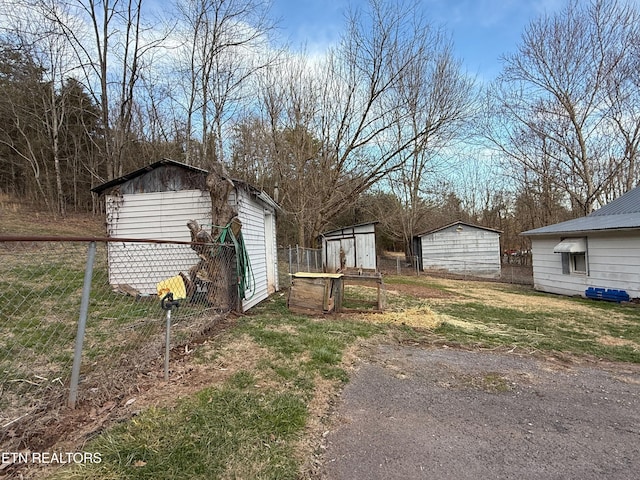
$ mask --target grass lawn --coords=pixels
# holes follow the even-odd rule
[[[385,276],[387,307],[384,313],[356,313],[318,318],[294,315],[286,307],[286,295],[276,295],[239,318],[226,331],[194,347],[183,370],[203,371],[196,386],[186,385],[190,377],[168,384],[158,383],[155,401],[142,406],[129,419],[103,429],[83,445],[65,446],[63,451],[99,452],[102,462],[41,470],[42,477],[57,479],[286,479],[303,478],[313,471],[313,462],[331,405],[349,377],[352,365],[376,342],[412,343],[434,349],[443,344],[469,349],[491,349],[530,354],[576,356],[615,361],[640,363],[640,307],[542,294],[527,288],[496,283],[448,280],[423,276]],[[69,305],[77,296],[54,292],[55,302],[42,302],[34,293],[50,291],[57,281],[44,281],[39,265],[31,255],[25,263],[6,263],[1,283],[5,290],[23,301],[19,310],[8,310],[16,301],[0,304],[0,318],[11,318],[14,322],[5,322],[0,346],[6,351],[18,351],[16,345],[27,348],[35,335],[44,333],[52,344],[72,343],[73,333],[54,328],[63,317],[76,316],[77,308]],[[104,236],[103,217],[69,216],[63,222],[46,214],[4,208],[0,197],[0,212],[4,219],[0,232],[5,235],[43,235]],[[99,313],[100,325],[88,325],[102,334],[87,353],[92,361],[116,324],[129,319],[113,303],[97,302],[90,310]],[[52,253],[43,264],[79,292],[84,262],[77,265]],[[34,372],[16,372],[5,385],[0,385],[0,407],[20,393],[21,384],[12,381]],[[376,299],[375,288],[357,287],[347,293],[356,306]],[[126,307],[130,316],[155,318],[157,306],[139,302]],[[49,367],[69,363],[71,352],[66,350],[62,358],[52,358],[53,347],[44,351],[42,361]],[[50,323],[36,332],[29,320],[42,317],[46,310]],[[135,339],[131,333],[110,350],[111,357]],[[108,298],[114,293],[106,289],[100,298]],[[145,330],[139,336],[150,337],[152,332]]]
[[[150,409],[135,418],[104,433],[84,447],[84,451],[99,452],[103,462],[58,471],[51,478],[105,479],[110,478],[152,479],[163,478],[205,479],[218,478],[299,478],[301,469],[313,449],[304,434],[323,414],[324,402],[336,393],[349,376],[343,361],[348,350],[359,339],[367,339],[382,332],[381,327],[372,323],[345,319],[317,319],[289,314],[283,297],[277,296],[252,310],[251,314],[241,317],[234,327],[218,342],[202,348],[196,355],[196,362],[228,365],[233,372],[222,384],[213,385],[173,405]],[[235,363],[230,357],[231,352],[242,352],[243,358]]]
[[[467,348],[486,348],[568,355],[587,355],[608,360],[640,363],[640,307],[540,294],[528,288],[499,284],[443,280],[424,277],[386,277],[388,310],[383,314],[369,313],[319,318],[294,315],[286,309],[285,295],[276,295],[239,319],[234,326],[215,342],[199,347],[194,361],[204,364],[216,363],[229,366],[231,372],[224,381],[210,386],[171,405],[150,408],[128,421],[106,431],[84,446],[82,450],[101,453],[102,463],[58,470],[51,479],[252,478],[276,479],[299,478],[309,472],[318,435],[323,431],[322,422],[332,400],[349,377],[349,370],[356,348],[373,342],[402,341],[457,345]],[[432,292],[431,296],[415,296],[421,290]],[[364,290],[363,297],[374,293]]]

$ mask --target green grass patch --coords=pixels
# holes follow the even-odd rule
[[[337,388],[349,378],[341,364],[345,350],[359,338],[367,338],[383,330],[378,326],[359,321],[299,316],[288,311],[282,297],[266,301],[238,320],[235,327],[220,342],[226,343],[248,337],[266,352],[252,370],[242,369],[232,374],[223,385],[207,388],[172,408],[153,408],[125,423],[109,430],[84,447],[83,451],[100,452],[103,463],[68,468],[55,473],[52,479],[152,479],[159,478],[192,479],[228,478],[275,479],[300,479],[301,460],[296,453],[297,441],[304,432],[309,413],[307,405],[314,397],[318,379],[328,380]],[[220,357],[203,355],[198,362],[217,361]]]
[[[297,396],[289,392],[263,392],[253,389],[252,373],[239,372],[221,388],[208,388],[171,409],[153,408],[123,425],[113,428],[86,446],[83,450],[101,453],[102,462],[57,472],[52,479],[155,479],[162,478],[185,479],[248,478],[296,479],[299,468],[293,450],[293,442],[303,431],[308,413],[305,403]]]
[[[390,285],[407,285],[423,287],[449,293],[453,293],[452,289],[444,285],[436,279],[430,277],[420,276],[392,276],[384,276],[384,283]]]
[[[566,298],[566,309],[562,311],[546,310],[523,311],[515,308],[488,305],[479,301],[469,302],[451,302],[432,307],[437,313],[445,315],[447,319],[434,332],[448,339],[462,344],[492,347],[501,345],[578,354],[586,354],[612,360],[640,363],[640,311],[632,307]],[[572,309],[575,304],[589,308]]]

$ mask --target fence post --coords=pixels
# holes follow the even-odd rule
[[[401,275],[401,268],[400,259],[401,258],[397,257],[397,275]]]
[[[293,273],[292,270],[292,249],[291,245],[289,245],[288,250],[288,254],[289,272],[287,273]]]
[[[96,251],[96,242],[90,242],[89,246],[84,278],[82,295],[74,353],[74,360],[72,370],[70,390],[68,405],[72,409],[76,407],[80,371],[82,351],[86,324],[88,313],[89,298],[90,298],[93,267]]]
[[[168,308],[166,315],[166,320],[165,343],[165,348],[164,371],[164,377],[165,381],[169,381],[169,372],[170,350],[171,324],[171,308]]]

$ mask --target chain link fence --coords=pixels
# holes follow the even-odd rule
[[[424,274],[445,278],[458,279],[471,279],[501,281],[507,283],[527,285],[533,285],[533,271],[530,252],[525,254],[504,255],[501,259],[501,266],[499,271],[493,267],[488,272],[486,263],[469,260],[446,259],[449,268],[429,268],[425,270],[420,269],[418,256],[413,256],[408,258],[402,254],[392,254],[378,255],[377,260],[378,271],[385,275],[405,275],[414,276]],[[298,272],[323,272],[323,266],[322,249],[314,249],[295,246],[278,248],[279,278],[279,283],[282,288],[288,288],[291,283],[291,274]]]
[[[90,241],[70,240],[44,241],[9,241],[0,239],[0,451],[38,450],[48,446],[43,433],[55,423],[55,411],[77,404],[101,406],[108,400],[125,398],[136,391],[139,380],[152,378],[162,381],[163,363],[165,378],[169,373],[168,354],[183,349],[191,342],[198,342],[237,305],[240,296],[235,248],[228,245],[200,245],[184,243],[138,241]],[[168,280],[180,279],[184,298],[163,311],[157,288]]]
[[[408,258],[404,255],[383,255],[378,257],[378,270],[385,275],[428,275],[442,278],[493,281],[524,285],[533,285],[533,267],[530,259],[523,256],[502,256],[499,272],[496,268],[487,269],[487,262],[476,262],[468,259],[462,260],[451,258],[446,258],[446,265],[439,268],[432,267],[421,270],[419,266],[419,258],[415,256]]]
[[[281,288],[288,288],[291,284],[291,274],[299,272],[323,272],[323,266],[322,249],[314,249],[297,246],[278,247],[279,284]]]

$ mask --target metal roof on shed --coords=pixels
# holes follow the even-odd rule
[[[476,229],[483,230],[491,232],[498,234],[502,234],[502,231],[497,229],[492,228],[473,224],[460,221],[457,221],[452,223],[417,234],[416,237],[421,237],[435,233],[456,226],[465,226],[470,227]]]
[[[625,229],[635,229],[640,228],[640,187],[636,187],[599,209],[587,216],[523,232],[522,234],[531,236],[538,235],[573,233],[595,231]]]
[[[380,222],[376,221],[371,222],[366,222],[348,226],[342,227],[332,230],[324,232],[319,237],[340,236],[346,234],[354,234],[356,229],[360,230],[362,228],[371,226],[372,230],[368,232],[363,231],[359,233],[368,234],[375,233],[375,226]]]

